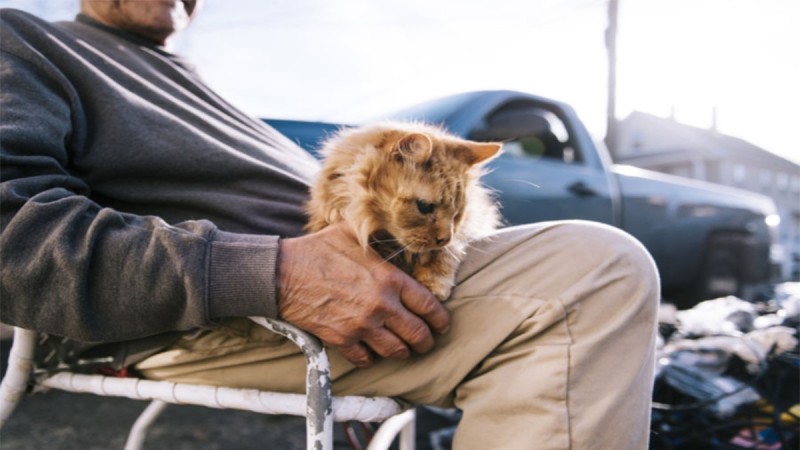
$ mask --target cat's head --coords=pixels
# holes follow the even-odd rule
[[[444,247],[455,239],[466,213],[467,202],[483,200],[473,197],[482,165],[498,154],[502,145],[495,143],[482,143],[465,140],[450,134],[437,127],[413,123],[386,123],[372,128],[372,157],[366,159],[362,173],[365,193],[366,210],[377,216],[373,222],[377,225],[377,231],[386,232],[396,239],[400,245],[415,253]]]

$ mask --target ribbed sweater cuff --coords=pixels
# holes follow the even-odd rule
[[[208,311],[212,320],[230,317],[263,316],[273,318],[277,317],[276,275],[279,244],[277,236],[251,235],[216,231],[210,246],[208,271]]]

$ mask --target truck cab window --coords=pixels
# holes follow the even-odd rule
[[[504,143],[504,153],[510,157],[532,159],[543,159],[554,162],[561,162],[569,164],[579,161],[578,155],[569,142],[568,132],[564,124],[554,113],[532,105],[515,105],[502,108],[491,114],[487,119],[485,127],[473,133],[469,138],[481,141],[499,141]]]

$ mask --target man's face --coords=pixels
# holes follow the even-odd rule
[[[200,0],[82,0],[82,12],[105,24],[127,31],[163,45],[170,35],[185,28],[190,22],[196,10]]]

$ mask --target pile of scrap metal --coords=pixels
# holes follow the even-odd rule
[[[756,449],[769,450],[798,449],[800,429],[800,348],[798,342],[800,327],[800,283],[784,283],[776,286],[765,301],[749,302],[733,297],[724,297],[699,303],[691,309],[678,311],[665,305],[660,316],[659,357],[656,371],[652,425],[651,449]]]

